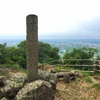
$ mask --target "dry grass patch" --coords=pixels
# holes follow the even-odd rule
[[[70,83],[64,83],[64,82],[60,80],[59,82],[58,80],[57,86],[57,90],[55,94],[55,100],[100,100],[98,98],[100,93],[100,89],[97,89],[96,86],[99,87],[99,85],[97,85],[95,86],[91,80],[91,77],[88,78],[90,79],[86,79],[90,81],[87,81],[83,78],[78,78],[74,81],[73,81]]]

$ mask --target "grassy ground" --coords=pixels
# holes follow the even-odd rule
[[[82,76],[77,78],[76,80],[72,81],[69,83],[65,83],[64,84],[63,79],[58,80],[57,85],[57,89],[55,93],[55,100],[100,100],[100,81],[99,79],[95,79],[95,77],[93,76],[89,76],[82,74]],[[100,77],[100,76],[96,76],[96,77]]]
[[[86,72],[82,70],[81,71],[79,70],[77,70],[81,72],[80,73],[80,77],[78,77],[74,80],[69,83],[64,83],[63,79],[58,79],[57,85],[55,93],[55,100],[100,100],[100,74],[94,74],[91,70],[90,72]],[[65,71],[76,70],[71,68],[55,67],[56,71],[60,72],[61,71]],[[47,70],[50,70],[51,68],[51,66],[48,66]]]

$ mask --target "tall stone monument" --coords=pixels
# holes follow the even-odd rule
[[[28,78],[28,82],[30,82],[38,79],[38,17],[37,16],[32,14],[33,15],[28,15],[26,19],[27,29],[27,72],[28,70],[27,74]]]

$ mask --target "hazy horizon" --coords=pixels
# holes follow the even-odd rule
[[[100,37],[98,35],[97,37],[93,36],[78,36],[80,35],[76,36],[73,35],[73,36],[60,35],[54,34],[55,35],[52,34],[50,35],[38,35],[38,39],[100,39]],[[15,39],[26,39],[26,35],[21,36],[17,36],[11,35],[13,36],[8,36],[4,35],[6,36],[0,36],[1,41],[2,40],[6,39],[4,40],[9,39],[9,40],[12,39],[10,40]]]

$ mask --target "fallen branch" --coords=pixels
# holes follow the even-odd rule
[[[70,77],[73,76],[78,76],[80,74],[77,72],[57,72],[56,74],[58,79],[59,78],[63,78],[64,76],[65,75],[69,75]]]
[[[75,80],[76,76],[79,76],[79,72],[58,72],[57,74],[56,72],[57,78],[63,78],[64,82],[66,83],[70,83],[71,80]]]

